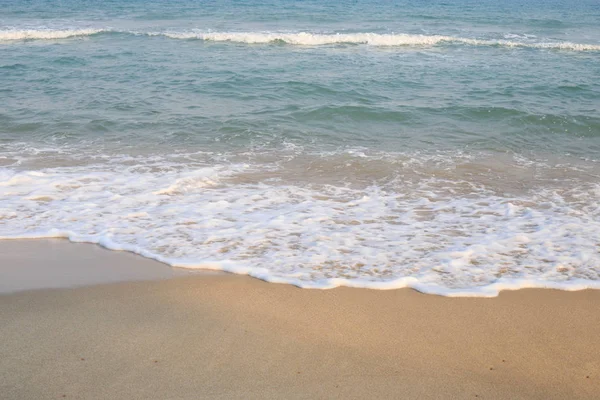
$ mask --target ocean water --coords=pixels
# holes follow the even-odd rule
[[[189,0],[167,1],[0,0],[0,235],[1,239],[59,237],[134,252],[178,267],[218,269],[308,288],[348,286],[382,289],[405,287],[448,296],[493,296],[505,288],[548,287],[570,290],[600,287],[600,3],[596,0],[571,1],[463,0],[408,1],[290,0],[197,2]]]

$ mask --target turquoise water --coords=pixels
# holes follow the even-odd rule
[[[600,287],[600,5],[597,1],[563,2],[428,1],[424,2],[320,1],[235,1],[210,4],[190,1],[48,1],[0,2],[0,210],[0,236],[6,239],[20,237],[63,237],[131,251],[180,267],[221,269],[305,287],[358,286],[376,288],[410,287],[446,295],[492,295],[505,288],[548,286],[566,289]]]

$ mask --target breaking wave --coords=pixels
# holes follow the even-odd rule
[[[0,239],[65,237],[72,241],[96,243],[109,249],[130,251],[177,267],[221,270],[251,276],[268,281],[322,289],[344,286],[384,289],[411,287],[423,292],[452,296],[495,296],[501,290],[531,287],[547,287],[568,290],[600,287],[600,202],[600,185],[580,180],[578,170],[560,170],[571,178],[557,184],[551,179],[557,167],[528,166],[517,160],[510,164],[501,163],[477,178],[472,177],[491,167],[484,160],[441,157],[439,161],[454,167],[455,174],[444,167],[432,167],[435,159],[393,155],[388,162],[362,154],[304,156],[295,163],[285,163],[278,166],[243,163],[208,165],[158,158],[149,164],[131,161],[92,165],[28,170],[0,169]],[[522,169],[544,175],[541,180],[528,184],[536,189],[515,192],[512,174],[531,175]],[[343,171],[343,177],[329,172],[329,181],[319,182],[319,170]],[[346,181],[344,177],[381,183],[332,184],[333,180]],[[306,183],[296,178],[315,169],[314,176],[305,176]],[[507,176],[501,185],[497,176]]]
[[[461,44],[475,46],[489,46],[513,48],[530,48],[573,51],[600,51],[600,44],[591,44],[567,42],[530,42],[501,39],[497,40],[479,39],[439,35],[418,35],[399,33],[383,34],[366,32],[362,33],[340,33],[324,34],[305,32],[288,33],[266,32],[221,32],[199,31],[195,30],[183,32],[174,31],[156,32],[118,31],[107,29],[93,29],[65,29],[61,30],[41,29],[16,29],[0,30],[0,41],[37,40],[52,40],[95,35],[109,32],[135,35],[160,36],[173,39],[194,40],[217,42],[229,42],[253,44],[267,44],[276,43],[305,46],[317,46],[341,44],[351,44],[384,47],[398,47],[402,46],[425,47],[447,44]]]
[[[438,35],[385,34],[369,33],[362,33],[344,34],[340,33],[330,34],[316,34],[305,32],[294,33],[228,32],[193,32],[167,32],[158,34],[175,39],[197,39],[207,41],[216,41],[221,42],[225,41],[250,44],[283,43],[295,45],[315,46],[333,44],[363,44],[375,46],[433,46],[445,43],[455,43],[480,46],[521,47],[579,51],[600,51],[600,45],[565,42],[546,42],[534,43],[505,40],[487,40]]]
[[[62,39],[81,36],[88,36],[97,34],[104,31],[103,29],[67,29],[61,30],[39,29],[11,29],[9,30],[0,30],[0,41],[31,40],[36,40],[44,39],[48,40],[57,39]]]

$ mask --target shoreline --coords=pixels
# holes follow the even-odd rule
[[[116,249],[95,242],[73,242],[68,237],[44,238],[0,238],[0,281],[0,294],[32,289],[74,287],[114,282],[165,279],[190,275],[231,274],[250,277],[267,283],[284,284],[304,289],[329,290],[342,287],[370,290],[390,290],[409,289],[425,294],[453,298],[495,298],[505,291],[517,291],[527,289],[547,289],[571,292],[586,290],[600,290],[600,281],[581,279],[573,279],[565,281],[537,281],[529,279],[500,279],[492,284],[467,288],[451,288],[422,283],[411,277],[403,277],[386,281],[369,281],[361,279],[332,278],[322,281],[308,281],[279,277],[263,270],[226,263],[220,266],[215,263],[208,262],[203,266],[195,266],[184,264],[171,264],[158,256],[139,254],[133,250],[120,248]],[[35,259],[36,252],[51,253],[51,261],[67,257],[66,263],[53,261],[51,271],[46,268],[40,268],[41,263],[49,261],[47,257]],[[113,264],[126,264],[127,267],[116,267],[106,260],[95,261],[89,257],[90,253],[113,260]],[[73,268],[73,264],[84,257],[93,264],[84,266],[88,269]],[[51,272],[56,270],[71,273],[68,279]],[[14,256],[15,248],[17,253],[27,254],[27,260]],[[17,264],[25,271],[8,267],[10,262]]]
[[[600,390],[600,345],[596,337],[600,327],[600,291],[592,290],[570,292],[547,289],[526,289],[502,292],[497,298],[453,298],[423,294],[411,289],[381,291],[341,287],[329,290],[303,290],[287,284],[273,284],[241,275],[221,274],[169,278],[162,280],[114,283],[64,289],[41,289],[0,295],[0,391],[10,399],[95,398],[135,399],[150,398],[192,399],[199,398],[517,398],[595,398]],[[119,258],[122,268],[130,257]]]

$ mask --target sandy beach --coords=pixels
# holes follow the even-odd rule
[[[170,278],[156,281],[114,283],[74,288],[33,290],[0,295],[0,392],[3,399],[145,399],[250,398],[414,398],[551,399],[597,398],[600,391],[600,344],[598,340],[600,291],[565,292],[552,290],[523,290],[503,293],[497,298],[449,298],[422,294],[412,290],[381,291],[358,289],[309,290],[233,275],[208,275]],[[126,270],[131,255],[113,252],[107,259]],[[39,252],[44,247],[43,241],[17,242]],[[4,246],[0,261],[5,266],[11,252]],[[99,257],[110,252],[88,246]]]
[[[24,290],[73,287],[105,283],[129,281],[156,280],[202,274],[218,274],[218,271],[207,271],[175,269],[161,263],[131,253],[108,251],[102,247],[85,243],[73,243],[63,239],[44,239],[42,240],[0,240],[0,293],[7,293]]]
[[[393,399],[600,399],[600,31],[600,0],[564,1],[427,1],[323,0],[165,1],[0,0],[0,400]]]

